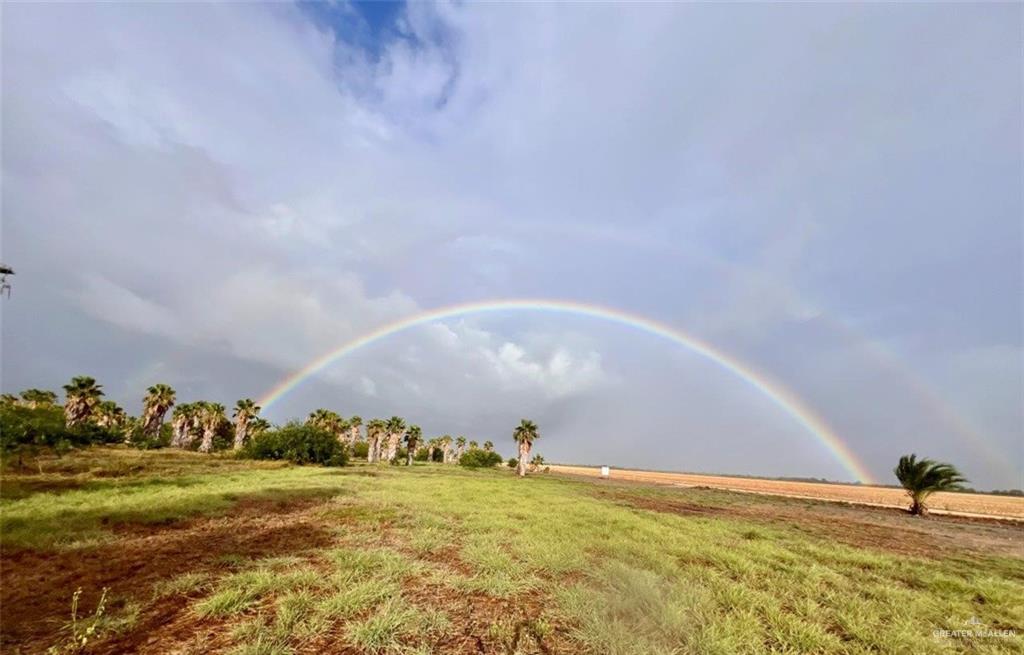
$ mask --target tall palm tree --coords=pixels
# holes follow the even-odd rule
[[[202,441],[199,448],[200,452],[207,453],[211,452],[213,448],[213,441],[218,430],[226,420],[224,414],[226,409],[222,404],[204,401],[200,403],[200,422],[203,430]]]
[[[494,445],[492,441],[488,440],[483,443],[483,448],[485,452],[492,452],[494,449]]]
[[[928,512],[925,501],[930,494],[937,491],[947,491],[963,489],[963,483],[967,481],[953,465],[945,463],[936,462],[928,459],[917,459],[916,454],[902,456],[893,472],[912,500],[909,510],[912,515],[926,515]]]
[[[417,425],[410,425],[405,436],[405,441],[407,449],[407,466],[412,466],[416,450],[421,440],[422,433],[421,428]]]
[[[518,445],[519,454],[517,466],[517,473],[519,477],[523,477],[527,474],[528,461],[531,447],[534,441],[539,438],[538,427],[531,421],[523,418],[514,431],[514,438]]]
[[[428,454],[428,462],[434,462],[434,455],[436,451],[439,447],[439,441],[436,437],[428,440],[427,444]]]
[[[69,384],[63,386],[66,394],[66,399],[64,407],[65,423],[68,428],[76,427],[90,420],[95,409],[103,395],[102,386],[96,383],[94,378],[86,376],[75,376]]]
[[[355,415],[348,420],[349,438],[349,445],[353,446],[361,439],[360,431],[360,427],[362,424],[361,416]]]
[[[241,449],[247,441],[250,435],[250,426],[252,421],[258,414],[261,408],[251,399],[248,398],[237,401],[233,414],[235,419],[235,431],[233,449],[237,451]]]
[[[443,457],[443,463],[446,464],[451,463],[452,457],[452,446],[453,440],[451,436],[446,434],[439,439],[439,445],[442,451]]]
[[[33,388],[22,391],[20,395],[23,404],[30,408],[35,409],[42,406],[51,406],[55,404],[57,400],[57,395],[52,391]]]
[[[455,459],[456,461],[460,459],[464,453],[467,441],[466,437],[462,436],[458,436],[456,440],[457,449],[455,455]]]
[[[175,391],[167,384],[155,384],[147,389],[147,394],[143,401],[143,433],[148,437],[152,438],[158,436],[166,413],[175,402]]]
[[[384,461],[391,462],[395,457],[400,443],[405,432],[406,426],[405,421],[401,418],[397,416],[392,416],[387,423],[387,442]]]

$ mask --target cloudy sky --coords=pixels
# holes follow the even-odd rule
[[[5,5],[2,17],[2,259],[16,270],[12,299],[3,299],[2,387],[58,387],[75,374],[93,374],[112,397],[137,413],[145,386],[167,381],[183,400],[256,398],[315,357],[391,321],[450,304],[527,297],[593,303],[660,321],[719,348],[800,399],[838,434],[874,476],[888,483],[898,455],[912,451],[958,463],[978,488],[1024,487],[1022,288],[1022,7],[1018,4],[563,5],[177,4]],[[697,471],[850,478],[850,473],[806,428],[750,384],[697,353],[628,326],[570,314],[517,311],[465,316],[393,334],[347,356],[267,409],[268,418],[279,422],[322,406],[366,418],[399,414],[434,434],[464,434],[512,452],[511,428],[524,415],[540,424],[539,452],[553,460]]]

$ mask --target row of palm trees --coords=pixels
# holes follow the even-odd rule
[[[106,429],[123,431],[128,442],[136,438],[155,439],[159,437],[168,412],[174,407],[171,417],[171,447],[187,449],[198,444],[198,451],[206,453],[213,451],[215,437],[229,424],[224,404],[206,401],[176,404],[176,391],[167,384],[156,384],[149,387],[143,401],[143,411],[139,420],[131,417],[113,401],[105,400],[102,387],[93,377],[77,376],[63,387],[66,397],[63,409],[66,427],[73,428],[90,423]],[[367,462],[393,462],[402,444],[406,447],[406,464],[411,465],[418,448],[426,448],[428,461],[433,461],[436,452],[441,452],[443,464],[456,463],[467,451],[479,448],[479,443],[462,436],[443,435],[424,442],[421,427],[407,423],[402,417],[393,416],[389,419],[372,419],[366,423]],[[346,418],[331,410],[320,408],[310,413],[305,423],[334,435],[337,440],[352,449],[362,438],[363,419],[358,416]],[[238,401],[233,409],[233,450],[241,450],[250,439],[269,428],[270,423],[258,415],[261,408],[249,398]],[[532,443],[539,437],[537,425],[524,418],[512,433],[519,450],[517,475],[526,476]],[[30,389],[23,392],[20,398],[5,396],[3,400],[34,408],[56,404],[58,395],[48,390]],[[483,442],[483,451],[493,452],[495,445],[490,440]]]

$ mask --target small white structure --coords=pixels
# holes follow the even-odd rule
[[[610,467],[608,466],[601,466],[600,474],[602,478],[606,478],[606,479],[610,477]]]

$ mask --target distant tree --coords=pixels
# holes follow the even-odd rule
[[[104,394],[101,385],[97,384],[94,378],[87,376],[78,376],[73,378],[69,384],[63,386],[66,396],[66,400],[64,405],[65,423],[68,428],[79,426],[91,420],[93,412]]]
[[[112,400],[98,402],[93,415],[95,424],[100,427],[112,431],[119,430],[123,431],[127,426],[129,418],[123,409]]]
[[[368,444],[367,461],[371,463],[379,461],[381,456],[381,450],[382,440],[385,438],[387,426],[386,422],[381,419],[372,419],[367,425],[367,438]]]
[[[417,425],[410,425],[405,436],[405,440],[407,452],[407,465],[411,467],[418,446],[421,440],[422,433],[421,428]]]
[[[200,428],[200,407],[198,403],[177,404],[172,414],[171,424],[172,432],[171,447],[178,448],[189,448],[197,438]]]
[[[455,455],[456,459],[460,459],[463,454],[464,454],[467,442],[466,437],[462,436],[457,436],[456,441],[457,449]]]
[[[19,405],[20,401],[18,397],[9,393],[5,393],[0,396],[0,406],[5,406],[9,407]]]
[[[147,394],[143,400],[142,430],[145,437],[151,439],[158,437],[166,413],[175,402],[176,398],[174,389],[165,384],[156,384],[147,388]]]
[[[219,403],[207,402],[200,402],[200,421],[203,432],[202,441],[198,451],[205,453],[209,453],[213,450],[214,440],[218,432],[226,421],[225,414],[225,407]]]
[[[55,392],[33,388],[22,391],[20,395],[24,405],[32,409],[35,409],[42,406],[51,406],[56,404],[57,396]]]
[[[406,431],[406,425],[404,420],[397,416],[392,416],[387,422],[386,431],[387,439],[384,457],[384,461],[391,462],[396,456],[399,445]]]
[[[362,424],[362,419],[358,415],[354,415],[348,420],[349,438],[349,444],[352,448],[361,438],[360,431],[360,427]]]
[[[539,436],[537,426],[531,421],[526,419],[522,419],[520,424],[514,431],[514,439],[518,444],[519,456],[517,459],[517,475],[523,477],[527,474],[528,460],[533,443]]]
[[[902,456],[894,472],[897,478],[912,500],[909,510],[912,515],[926,515],[928,511],[925,502],[929,495],[937,491],[951,491],[963,489],[963,483],[967,481],[954,466],[946,463],[941,463],[926,459],[917,459],[916,454]]]
[[[474,440],[470,440],[468,446],[470,450],[474,450],[479,448],[479,443]]]
[[[542,455],[536,453],[529,463],[529,468],[531,472],[535,472],[541,468],[544,464],[544,459]]]
[[[311,413],[306,422],[307,424],[334,435],[337,440],[343,444],[346,442],[348,434],[348,426],[346,421],[340,415],[333,411],[321,408]]]
[[[489,440],[484,442],[483,447],[484,451],[490,452],[494,450],[494,445],[492,441]]]
[[[248,398],[237,401],[234,411],[235,425],[235,430],[233,448],[236,451],[241,450],[244,445],[250,437],[250,427],[253,420],[257,415],[261,408],[251,399]]]
[[[438,442],[439,448],[442,453],[442,462],[447,464],[453,461],[452,454],[452,446],[453,440],[450,435],[445,435],[440,437]]]

